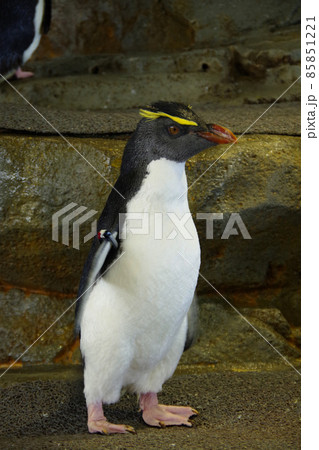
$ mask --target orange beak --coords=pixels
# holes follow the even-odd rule
[[[208,126],[211,131],[205,132],[207,131],[203,131],[197,132],[198,135],[216,144],[220,144],[235,143],[237,140],[236,136],[228,129],[219,125],[213,124],[208,125]]]

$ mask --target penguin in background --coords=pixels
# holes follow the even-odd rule
[[[98,221],[98,233],[94,240],[83,270],[76,310],[76,331],[80,336],[80,346],[84,364],[84,392],[87,404],[89,432],[105,434],[135,432],[131,426],[111,423],[104,417],[103,405],[118,402],[123,388],[138,395],[143,421],[150,426],[161,427],[173,425],[193,426],[189,419],[198,412],[191,407],[163,405],[158,403],[157,394],[161,391],[163,383],[172,376],[183,352],[193,341],[193,324],[197,306],[193,301],[200,265],[200,248],[197,232],[188,206],[185,161],[206,149],[219,144],[235,142],[236,138],[231,131],[217,125],[207,125],[190,107],[180,103],[162,101],[140,110],[142,117],[124,150],[120,174]],[[178,222],[183,224],[181,229],[175,227]]]
[[[33,76],[33,72],[25,72],[21,70],[21,66],[29,59],[37,48],[41,38],[41,34],[46,34],[49,30],[51,18],[51,0],[0,0],[0,72],[4,77],[8,78],[15,74],[16,78],[25,78]]]

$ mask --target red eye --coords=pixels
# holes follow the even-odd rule
[[[179,127],[173,125],[168,127],[168,131],[170,135],[176,135],[180,133],[180,131]]]

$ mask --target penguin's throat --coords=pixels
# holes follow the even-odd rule
[[[144,201],[145,205],[149,204],[152,210],[156,206],[161,209],[168,210],[175,208],[179,205],[186,203],[188,208],[187,195],[187,181],[185,171],[185,163],[172,161],[164,158],[155,160],[148,164],[146,175],[142,183],[140,191],[136,197],[140,197],[140,199]]]
[[[190,213],[187,196],[187,184],[185,170],[185,164],[163,159],[153,161],[148,165],[146,175],[139,190],[128,203],[126,213],[123,217],[124,223],[121,219],[121,226],[120,237],[126,239],[130,234],[141,237],[148,235],[151,239],[160,240],[167,237],[170,241],[179,233],[179,238],[188,239],[197,240],[197,233]],[[180,227],[183,231],[179,232]]]

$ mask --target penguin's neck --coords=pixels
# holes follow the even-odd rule
[[[174,210],[176,207],[188,210],[187,189],[187,181],[185,171],[185,163],[177,162],[162,158],[150,162],[147,166],[146,170],[146,174],[140,189],[132,199],[133,203],[135,203],[134,208],[141,208],[141,211],[152,210]]]

